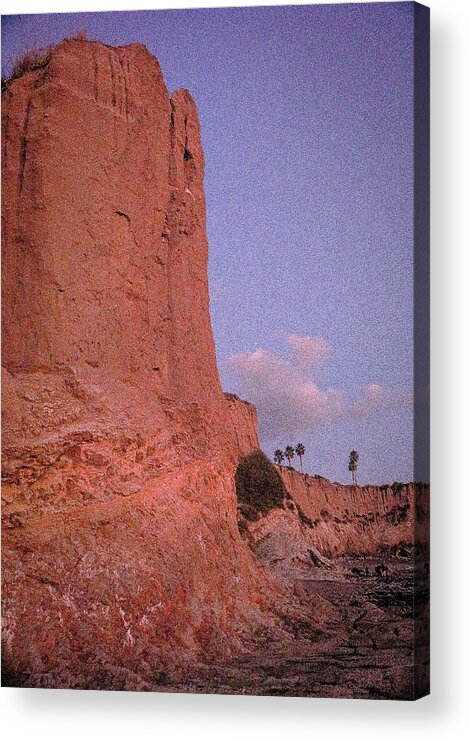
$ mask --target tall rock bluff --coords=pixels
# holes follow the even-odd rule
[[[2,95],[2,356],[2,682],[12,685],[65,688],[142,689],[185,684],[186,669],[197,664],[203,672],[251,650],[255,663],[261,648],[283,645],[279,655],[290,656],[293,644],[299,662],[316,649],[321,633],[334,640],[338,611],[318,594],[296,589],[295,580],[332,567],[329,558],[412,544],[419,520],[428,516],[415,487],[396,492],[346,487],[275,468],[259,450],[256,408],[221,389],[209,316],[203,153],[196,107],[187,89],[169,96],[157,60],[140,44],[116,48],[96,42],[65,40],[5,85]]]
[[[241,539],[237,525],[234,473],[238,457],[258,447],[254,410],[234,396],[225,398],[220,386],[209,316],[203,153],[196,107],[187,89],[169,96],[157,60],[140,44],[115,49],[96,42],[66,40],[53,49],[41,65],[8,82],[2,96],[3,206],[3,509],[3,656],[6,675],[19,685],[137,688],[201,655],[226,655],[266,617],[262,610],[277,591]]]
[[[208,315],[207,250],[203,181],[204,159],[195,104],[187,90],[178,90],[170,99],[157,61],[140,45],[114,49],[98,43],[67,41],[56,47],[45,67],[12,82],[4,94],[3,147],[4,276],[3,289],[3,364],[8,374],[54,374],[76,385],[75,401],[80,394],[79,388],[103,387],[115,406],[108,411],[115,418],[129,419],[136,407],[127,408],[126,387],[136,388],[138,397],[151,407],[161,396],[220,409],[223,399],[216,366],[214,344]],[[56,418],[56,408],[46,410],[51,426],[76,424],[77,412],[67,407],[66,418]],[[21,431],[35,434],[34,420],[26,428],[22,417]],[[141,424],[141,408],[134,415]]]

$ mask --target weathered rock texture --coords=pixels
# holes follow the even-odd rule
[[[229,427],[234,435],[236,449],[240,458],[255,450],[259,449],[259,445],[257,419],[257,413],[254,405],[246,401],[242,400],[234,394],[229,393],[225,393],[225,398],[227,402],[228,408]]]
[[[241,530],[258,560],[274,575],[290,581],[294,578],[313,578],[312,568],[331,568],[336,557],[393,556],[417,559],[423,564],[428,558],[429,486],[417,484],[386,486],[348,486],[331,482],[323,478],[301,474],[289,468],[275,466],[285,487],[285,498],[266,512],[250,512],[241,502],[239,509]]]
[[[71,39],[56,46],[43,65],[7,83],[2,99],[3,203],[3,349],[2,572],[4,682],[16,685],[134,689],[176,685],[188,665],[237,657],[251,639],[254,653],[276,635],[286,655],[301,629],[310,651],[326,623],[333,624],[334,608],[319,597],[300,602],[284,577],[305,572],[309,566],[330,567],[324,556],[377,551],[381,546],[412,541],[414,489],[407,487],[399,494],[340,486],[283,470],[282,475],[291,499],[239,532],[234,476],[240,459],[259,448],[255,407],[221,390],[209,317],[203,157],[196,107],[189,93],[182,89],[169,98],[157,60],[141,45],[116,48]]]
[[[3,626],[5,667],[13,682],[35,685],[131,688],[157,679],[157,673],[203,654],[228,654],[263,620],[269,599],[278,593],[241,539],[237,525],[233,475],[239,456],[258,446],[254,409],[235,398],[224,399],[219,380],[209,316],[202,148],[196,106],[187,90],[176,91],[170,101],[158,63],[141,44],[118,48],[73,39],[57,46],[44,66],[8,83],[3,98]]]
[[[422,548],[428,546],[429,496],[428,486],[414,483],[397,485],[394,489],[390,486],[349,486],[331,482],[321,477],[311,477],[281,466],[280,471],[282,479],[294,502],[308,520],[306,526],[310,540],[324,556],[331,557],[346,555],[375,554],[401,546],[413,546],[419,544]]]
[[[208,314],[207,253],[203,183],[204,163],[196,107],[188,91],[178,90],[170,101],[158,63],[140,44],[114,50],[99,43],[68,41],[58,45],[46,67],[28,74],[10,84],[4,95],[3,201],[4,205],[3,365],[11,373],[45,373],[71,367],[78,376],[85,375],[87,383],[98,382],[103,372],[107,382],[131,384],[148,398],[157,393],[205,405],[223,402]],[[114,389],[121,398],[122,388]]]

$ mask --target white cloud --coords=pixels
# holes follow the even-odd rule
[[[322,366],[330,353],[331,347],[329,342],[323,339],[317,337],[301,336],[294,334],[290,334],[286,340],[292,351],[292,360],[305,368],[312,368]]]
[[[408,407],[412,406],[413,400],[413,394],[410,392],[402,391],[394,389],[374,383],[365,386],[362,397],[357,401],[349,406],[349,411],[352,416],[370,416],[385,409],[400,407]]]
[[[286,337],[286,343],[290,351],[289,356],[283,357],[264,349],[232,355],[225,364],[234,373],[237,390],[242,396],[256,405],[264,435],[272,437],[307,433],[317,426],[340,418],[370,416],[386,408],[412,404],[412,394],[400,392],[375,383],[366,386],[358,400],[353,401],[348,398],[344,391],[336,388],[321,389],[312,377],[317,369],[323,365],[330,353],[331,347],[327,341],[313,337],[302,337],[293,334]]]

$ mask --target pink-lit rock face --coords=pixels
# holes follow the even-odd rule
[[[311,522],[307,527],[309,539],[324,556],[331,557],[346,555],[375,554],[401,544],[412,545],[419,543],[424,547],[428,546],[426,525],[429,517],[429,496],[428,486],[411,483],[395,490],[390,486],[349,486],[333,483],[324,478],[307,476],[286,468],[280,468],[281,477],[294,502]],[[426,523],[422,528],[419,523]]]
[[[240,513],[245,519],[242,528],[248,533],[246,538],[258,559],[269,571],[282,580],[290,580],[316,577],[311,569],[334,570],[337,557],[394,557],[401,558],[418,557],[422,562],[428,558],[429,488],[421,484],[395,485],[394,489],[390,486],[347,486],[331,482],[323,478],[301,474],[290,468],[275,466],[285,487],[285,497],[282,504],[254,517],[241,504]]]
[[[299,684],[297,664],[316,655],[320,637],[331,655],[347,654],[349,625],[336,605],[313,589],[315,572],[334,569],[330,556],[379,552],[380,548],[413,541],[413,531],[429,514],[412,485],[399,492],[341,486],[282,469],[281,475],[291,498],[248,524],[239,520],[235,475],[240,459],[259,449],[256,412],[253,405],[221,391],[209,314],[203,156],[196,106],[187,90],[178,90],[170,100],[157,60],[140,44],[115,49],[96,42],[69,40],[57,45],[46,65],[8,83],[2,95],[3,281],[2,639],[5,676],[12,685],[117,689],[155,689],[169,684],[179,689],[278,692],[280,666],[292,665],[285,693],[324,693],[322,674],[314,684],[307,670]],[[343,685],[333,695],[356,696],[370,683],[367,673],[352,690],[346,663]],[[271,683],[256,685],[257,663],[265,659]],[[186,672],[195,665],[200,679],[189,687]],[[310,578],[310,586],[298,589],[296,579]],[[242,669],[238,656],[249,652],[250,659]],[[206,684],[208,665],[215,684]]]
[[[234,473],[238,456],[258,444],[254,412],[239,401],[226,401],[220,387],[208,309],[207,250],[203,180],[204,161],[196,107],[188,91],[177,91],[170,101],[158,63],[140,44],[117,49],[82,41],[65,41],[55,48],[48,65],[9,83],[3,95],[3,597],[4,657],[10,671],[32,685],[99,685],[111,687],[136,687],[169,664],[179,666],[203,652],[228,655],[248,631],[267,618],[261,608],[278,592],[242,541],[237,528]]]
[[[228,409],[229,426],[234,435],[234,445],[240,458],[259,448],[258,430],[257,421],[257,413],[254,405],[245,401],[230,393],[225,393],[225,398],[227,403]]]
[[[139,397],[150,399],[157,393],[184,401],[221,404],[222,398],[208,313],[207,252],[203,182],[204,163],[196,108],[188,91],[176,91],[170,101],[158,62],[140,45],[114,49],[98,43],[67,41],[57,46],[46,68],[29,73],[9,85],[3,97],[3,130],[4,256],[3,309],[4,367],[11,373],[74,371],[77,376],[86,375],[86,386],[104,375],[107,383],[123,383],[138,388]],[[115,389],[120,399],[123,389]]]

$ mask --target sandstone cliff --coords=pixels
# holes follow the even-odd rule
[[[99,43],[71,40],[59,44],[42,67],[9,82],[3,94],[3,493],[3,631],[5,667],[13,682],[34,685],[131,688],[155,679],[155,674],[205,653],[227,654],[266,617],[265,607],[277,592],[239,536],[236,518],[234,472],[239,455],[258,445],[254,411],[236,398],[224,399],[219,380],[209,316],[202,148],[196,106],[186,89],[169,96],[157,61],[141,44],[115,49]]]
[[[334,569],[337,557],[395,557],[424,564],[428,559],[429,488],[422,484],[395,484],[391,486],[349,486],[333,483],[319,476],[313,477],[299,473],[291,468],[270,465],[270,474],[262,476],[268,458],[256,452],[243,459],[237,470],[250,469],[247,495],[245,479],[237,484],[239,523],[246,540],[260,562],[274,575],[290,582],[296,578],[315,578],[314,569]]]
[[[348,486],[332,482],[320,477],[312,477],[281,466],[280,474],[295,503],[303,513],[311,541],[324,556],[335,557],[350,554],[376,554],[393,548],[397,551],[399,546],[427,545],[429,513],[429,490],[427,485],[413,483],[390,486]]]
[[[259,445],[257,419],[257,413],[254,405],[246,401],[240,399],[235,394],[225,393],[225,398],[227,403],[228,409],[229,426],[234,436],[234,443],[239,457],[247,455],[252,451],[259,449]]]
[[[52,394],[60,381],[46,380],[51,371],[74,388],[65,419],[56,417],[56,408],[46,409],[51,427],[76,425],[79,411],[74,407],[82,395],[104,385],[114,418],[127,422],[134,412],[139,427],[155,413],[142,415],[142,408],[121,402],[135,388],[144,405],[159,406],[162,395],[183,401],[221,406],[222,398],[208,313],[207,252],[203,182],[204,162],[195,105],[189,93],[182,89],[169,98],[158,63],[140,44],[114,50],[99,43],[65,41],[54,50],[47,65],[10,83],[3,97],[3,222],[4,258],[3,283],[3,365],[8,373],[42,374],[41,384],[50,384]],[[34,419],[26,429],[34,434]]]
[[[399,492],[341,486],[283,469],[281,475],[291,498],[239,531],[235,480],[240,461],[259,448],[256,411],[251,404],[221,390],[209,317],[203,152],[196,107],[187,89],[169,96],[157,60],[140,44],[115,49],[93,41],[67,40],[55,47],[42,65],[7,83],[2,96],[3,207],[2,234],[3,409],[2,516],[3,680],[14,685],[127,689],[150,688],[177,681],[189,665],[239,655],[253,636],[265,645],[281,634],[286,655],[301,631],[310,651],[325,625],[334,630],[335,609],[316,594],[307,598],[307,612],[281,576],[308,572],[312,565],[329,568],[328,557],[351,553],[377,553],[381,547],[412,543],[412,530],[428,512],[411,485]]]

